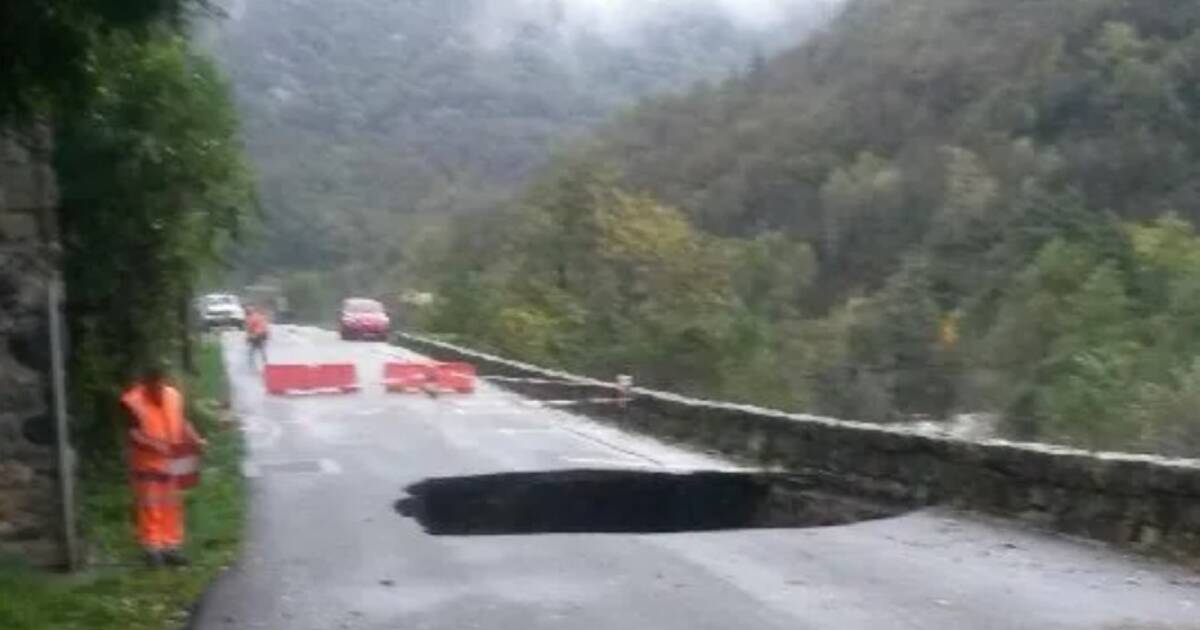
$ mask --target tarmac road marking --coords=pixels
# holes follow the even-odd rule
[[[310,475],[314,474],[327,475],[340,475],[343,471],[342,467],[335,460],[325,458],[314,460],[308,460],[248,461],[242,463],[242,475],[247,478],[260,478],[266,473],[271,473],[289,475]]]
[[[562,456],[563,461],[573,464],[592,466],[601,466],[619,469],[652,470],[657,470],[670,473],[687,473],[713,469],[709,467],[701,467],[686,465],[677,465],[618,459]]]
[[[655,466],[666,467],[664,463],[652,457],[643,454],[629,448],[623,447],[581,430],[562,425],[560,428],[566,434],[574,437],[579,440],[602,447],[623,456],[643,461]]]
[[[635,467],[639,468],[658,467],[648,462],[644,462],[631,459],[588,457],[561,456],[562,460],[573,464],[596,465],[615,467]]]
[[[558,429],[550,428],[502,428],[496,430],[500,433],[507,435],[542,434],[555,433],[562,433]]]

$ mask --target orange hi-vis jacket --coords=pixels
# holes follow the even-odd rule
[[[164,385],[161,394],[161,405],[152,401],[148,395],[144,384],[136,384],[122,395],[121,402],[129,409],[142,433],[151,439],[163,442],[171,447],[172,454],[166,455],[144,447],[134,442],[130,442],[131,470],[135,478],[144,481],[171,481],[178,477],[187,477],[194,471],[195,445],[191,443],[185,420],[183,397],[175,387]]]
[[[254,338],[265,338],[268,334],[268,321],[265,315],[254,311],[246,320],[246,330],[249,337]]]
[[[131,414],[138,430],[148,438],[165,444],[169,453],[161,453],[141,445],[130,436],[130,464],[136,507],[134,511],[138,542],[149,552],[181,548],[185,537],[185,512],[182,489],[196,485],[198,459],[196,437],[185,419],[182,394],[173,387],[163,385],[159,402],[152,400],[145,384],[138,383],[122,394],[121,401]]]

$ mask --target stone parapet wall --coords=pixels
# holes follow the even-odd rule
[[[637,388],[626,406],[606,403],[576,406],[581,413],[636,431],[720,454],[744,462],[788,471],[821,483],[827,489],[871,500],[914,507],[944,505],[1022,520],[1042,527],[1128,547],[1200,560],[1200,461],[1170,459],[1141,455],[1096,453],[1061,447],[994,440],[976,441],[927,435],[912,429],[794,414],[747,406],[699,400]],[[405,334],[397,341],[406,348],[438,359],[475,363],[481,375],[530,379],[496,381],[499,385],[536,399],[615,398],[619,393],[616,385],[508,360],[428,338]]]
[[[59,565],[64,563],[53,416],[51,409],[50,357],[47,318],[47,291],[57,264],[54,178],[47,154],[49,132],[43,129],[22,135],[0,132],[0,555],[15,556],[38,565]]]

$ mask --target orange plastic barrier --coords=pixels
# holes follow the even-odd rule
[[[334,393],[349,393],[360,389],[355,364],[330,364],[308,365],[284,364],[268,364],[264,369],[264,384],[269,394],[276,395]]]
[[[476,376],[476,368],[472,365],[464,363],[441,363],[436,366],[435,375],[436,385],[440,390],[466,394],[475,392]]]
[[[356,367],[354,364],[325,364],[315,366],[312,379],[313,389],[323,391],[353,392],[360,389]]]
[[[384,371],[384,384],[386,389],[391,392],[419,391],[425,389],[434,379],[434,365],[426,363],[402,363],[390,362],[385,364]]]
[[[312,382],[310,377],[311,369],[309,365],[281,364],[267,364],[263,371],[264,382],[267,392],[273,395],[285,395],[290,393],[306,391],[312,389]]]
[[[387,390],[393,392],[413,392],[418,391],[468,394],[475,392],[476,376],[476,368],[472,365],[464,363],[406,363],[390,362],[384,366],[384,384]]]

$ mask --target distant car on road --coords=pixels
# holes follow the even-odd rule
[[[376,339],[382,341],[388,339],[390,332],[390,320],[383,305],[376,300],[360,298],[351,298],[343,301],[339,320],[340,335],[343,340],[360,339]]]
[[[245,325],[245,311],[237,296],[229,294],[209,294],[202,297],[199,301],[199,311],[201,326],[208,331],[215,328],[230,327],[243,329]]]

